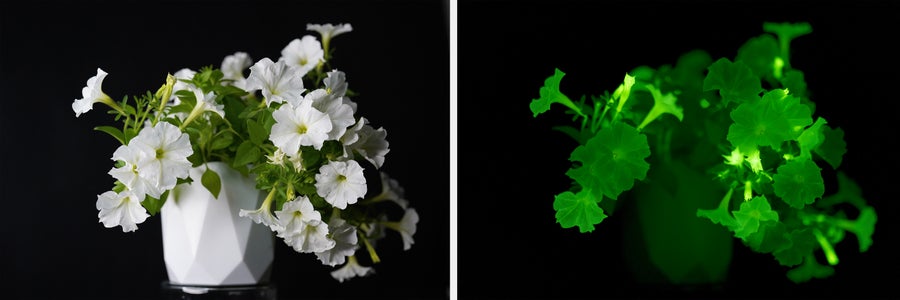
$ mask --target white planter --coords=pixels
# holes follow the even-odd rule
[[[249,218],[239,216],[240,209],[257,209],[266,195],[255,189],[255,180],[242,175],[222,162],[207,163],[210,168],[218,173],[221,179],[221,190],[217,200],[200,182],[205,166],[192,169],[189,174],[194,181],[190,184],[181,184],[171,191],[168,199],[161,209],[162,239],[165,263],[170,283],[180,285],[217,286],[232,285],[254,285],[267,283],[274,258],[273,233],[265,226],[253,223]]]

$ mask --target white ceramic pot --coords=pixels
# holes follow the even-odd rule
[[[207,165],[220,175],[221,189],[217,200],[199,181],[206,167],[202,166],[189,170],[193,183],[179,185],[171,192],[160,213],[161,217],[164,258],[170,284],[206,286],[252,285],[267,283],[274,258],[273,233],[265,226],[253,223],[249,218],[239,216],[240,209],[257,209],[266,195],[255,189],[255,180],[245,176],[221,162],[212,162]]]

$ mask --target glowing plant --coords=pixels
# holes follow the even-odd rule
[[[706,174],[692,189],[714,189],[722,191],[717,205],[695,208],[695,216],[723,227],[755,252],[771,254],[781,265],[791,267],[786,276],[797,283],[832,275],[839,260],[834,245],[842,241],[848,231],[856,236],[861,253],[870,248],[877,218],[874,208],[866,203],[858,186],[839,169],[846,149],[843,130],[814,115],[815,107],[806,88],[803,72],[791,67],[789,52],[791,40],[813,32],[809,23],[763,23],[764,34],[750,39],[740,48],[734,60],[727,58],[712,59],[703,49],[682,54],[675,66],[665,65],[656,69],[644,66],[633,69],[613,92],[573,100],[559,89],[565,72],[556,69],[539,90],[540,97],[531,101],[530,107],[535,117],[549,110],[554,103],[564,105],[575,126],[558,126],[554,128],[572,137],[579,144],[571,153],[572,167],[565,173],[572,181],[571,188],[556,195],[553,205],[558,223],[564,228],[578,227],[581,233],[591,232],[615,207],[616,200],[625,192],[654,185],[676,185],[684,182],[676,178]],[[834,170],[839,186],[836,194],[826,196],[823,168]],[[822,265],[816,258],[820,250],[828,263]],[[657,195],[649,191],[640,195]]]

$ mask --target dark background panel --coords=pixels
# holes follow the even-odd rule
[[[458,38],[459,56],[458,147],[459,233],[459,293],[462,298],[531,298],[550,299],[573,298],[868,298],[894,294],[898,249],[893,243],[897,228],[895,204],[898,160],[893,147],[897,140],[896,95],[898,61],[894,41],[898,35],[900,5],[885,1],[460,1]],[[818,115],[844,130],[848,150],[840,168],[858,182],[869,204],[875,207],[879,217],[870,251],[860,254],[853,234],[837,246],[840,260],[833,277],[797,285],[786,279],[785,271],[771,255],[752,252],[735,239],[727,280],[716,285],[685,288],[648,284],[637,280],[635,267],[628,262],[636,250],[624,247],[626,213],[618,210],[601,223],[593,233],[582,234],[576,229],[562,229],[554,217],[553,197],[570,187],[565,172],[571,165],[568,158],[577,143],[550,127],[570,123],[560,106],[534,119],[528,105],[556,67],[567,73],[560,87],[569,97],[613,91],[622,81],[623,74],[641,65],[655,67],[675,63],[680,55],[692,49],[705,49],[714,60],[724,56],[733,60],[739,47],[750,38],[763,34],[762,22],[810,22],[814,32],[792,42],[792,65],[804,72]],[[835,178],[828,178],[830,192]]]
[[[449,119],[445,104],[449,98],[449,19],[447,1],[109,1],[57,2],[39,1],[0,5],[0,132],[0,198],[8,211],[0,221],[0,279],[4,299],[84,298],[91,299],[157,298],[161,281],[166,280],[158,216],[147,219],[136,232],[122,233],[120,228],[105,229],[97,220],[96,196],[112,187],[113,180],[107,173],[117,141],[91,128],[115,124],[101,105],[76,119],[70,105],[99,67],[109,72],[102,89],[114,98],[157,90],[167,75],[185,67],[196,70],[207,65],[219,66],[223,58],[238,51],[247,52],[254,61],[267,57],[276,60],[289,41],[316,32],[306,31],[306,23],[351,23],[354,31],[335,38],[333,66],[347,73],[350,88],[357,92],[358,113],[386,130],[390,149],[382,169],[398,180],[421,217],[413,247],[404,253],[399,235],[390,235],[378,246],[382,263],[375,265],[376,275],[339,284],[313,255],[296,253],[277,238],[273,279],[283,299],[353,298],[357,297],[425,299],[446,299],[449,287],[449,225],[448,145]]]

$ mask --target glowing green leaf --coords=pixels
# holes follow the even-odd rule
[[[813,125],[805,129],[797,139],[801,151],[800,158],[811,158],[812,151],[818,147],[826,139],[823,133],[823,129],[827,123],[824,118],[819,117]]]
[[[773,177],[775,194],[780,197],[793,208],[801,209],[806,205],[812,203],[824,194],[824,181],[821,175],[821,169],[811,160],[799,160],[795,159],[789,161],[777,169],[777,173]]]
[[[779,221],[778,213],[772,210],[770,205],[765,196],[760,196],[752,199],[752,200],[743,202],[740,207],[740,210],[732,212],[737,222],[740,227],[735,230],[735,236],[741,238],[746,238],[751,234],[757,232],[761,221]]]
[[[594,230],[594,225],[600,223],[606,216],[598,204],[602,199],[595,196],[595,194],[588,189],[583,189],[577,194],[567,191],[556,196],[553,206],[556,211],[557,222],[564,228],[570,228],[574,226],[578,226],[581,233],[590,232]]]
[[[676,105],[677,98],[672,93],[668,93],[664,95],[652,85],[645,85],[646,89],[651,92],[655,103],[642,122],[637,128],[639,130],[664,113],[668,113],[674,115],[679,121],[683,121],[683,109]]]
[[[753,73],[760,78],[768,78],[773,77],[775,60],[779,53],[779,47],[777,42],[773,36],[769,34],[764,34],[757,37],[749,39],[738,51],[735,61],[739,61],[744,63],[753,70]]]
[[[806,229],[792,231],[790,235],[791,246],[774,252],[773,254],[780,264],[786,266],[794,266],[802,263],[804,258],[812,254],[816,243],[815,237],[813,235],[811,229],[806,228]]]
[[[813,278],[826,278],[834,274],[834,269],[829,266],[819,264],[813,255],[809,255],[804,258],[804,263],[798,267],[792,269],[787,272],[787,277],[795,283],[801,283],[806,282]]]
[[[719,206],[715,209],[708,210],[702,209],[698,209],[696,213],[697,217],[703,217],[707,218],[715,224],[720,224],[732,231],[739,227],[738,223],[729,211],[730,199],[734,189],[730,189],[720,202]]]
[[[726,58],[721,58],[707,68],[709,71],[703,83],[703,91],[718,90],[722,98],[723,105],[727,105],[731,101],[739,103],[756,100],[763,90],[759,79],[754,73],[752,69],[742,62],[738,61],[733,63]]]
[[[565,73],[557,68],[554,75],[545,79],[544,86],[539,89],[540,98],[531,100],[530,108],[534,115],[534,117],[549,110],[552,103],[560,103],[570,108],[580,115],[581,115],[580,109],[564,94],[559,89],[561,79],[565,76]]]
[[[839,167],[842,161],[842,157],[846,152],[846,143],[843,138],[844,134],[843,130],[840,127],[833,130],[826,125],[822,130],[824,137],[824,142],[818,147],[814,149],[814,152],[831,165],[835,170]]]
[[[633,127],[624,123],[618,122],[608,127],[600,130],[586,144],[578,146],[571,154],[570,160],[574,162],[580,162],[582,165],[569,170],[566,174],[580,185],[612,199],[616,199],[620,193],[633,187],[634,179],[643,180],[650,166],[645,160],[650,154],[649,146],[645,135],[641,134]]]

